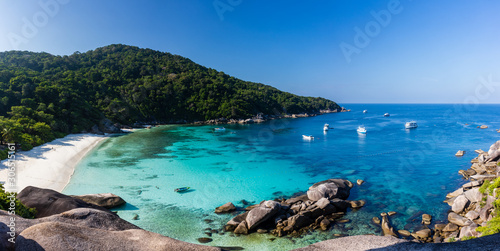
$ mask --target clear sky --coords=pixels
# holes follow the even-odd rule
[[[68,55],[78,51],[83,52],[114,43],[133,45],[185,56],[202,65],[219,70],[241,79],[267,84],[300,95],[325,97],[340,103],[500,103],[500,1],[430,0],[381,0],[377,1],[355,0],[335,1],[319,0],[315,1],[193,0],[139,1],[121,0],[44,0],[34,1],[0,0],[0,51],[16,50],[43,51],[58,55]]]

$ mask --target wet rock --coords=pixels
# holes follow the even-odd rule
[[[328,219],[324,218],[326,219],[323,219],[320,223],[320,227],[323,231],[327,230],[331,223]]]
[[[80,199],[86,202],[109,209],[115,207],[120,206],[126,203],[122,198],[114,194],[110,193],[102,193],[98,194],[76,195],[72,195],[71,197],[75,198]]]
[[[457,151],[457,153],[455,155],[455,156],[460,157],[462,157],[465,153],[465,151],[461,150]]]
[[[384,217],[388,215],[387,214],[386,212],[382,212],[381,214],[380,212],[380,216]]]
[[[248,212],[247,212],[240,214],[234,217],[229,221],[225,225],[234,226],[235,229],[241,222],[245,220],[248,214]]]
[[[421,230],[420,230],[414,233],[417,237],[424,239],[425,239],[431,236],[431,230],[429,229],[423,229]]]
[[[134,214],[132,218],[132,220],[138,220],[139,219],[139,215],[138,214]]]
[[[435,224],[434,228],[438,231],[443,231],[443,230],[446,226],[448,224]]]
[[[342,220],[338,220],[337,223],[341,223],[341,224],[350,222],[350,220],[348,219],[340,219]]]
[[[235,234],[242,234],[247,235],[249,230],[248,229],[246,221],[242,221],[236,228],[234,231]]]
[[[389,216],[392,216],[396,214],[396,212],[394,211],[389,211],[391,212],[387,212],[388,217]]]
[[[392,236],[397,237],[397,235],[394,231],[393,227],[390,224],[387,215],[386,215],[382,217],[381,226],[383,233],[384,236]]]
[[[351,204],[345,201],[346,200],[338,199],[337,198],[332,200],[331,201],[331,205],[332,205],[339,211],[345,212],[350,205]]]
[[[236,210],[236,208],[233,203],[229,202],[225,204],[216,208],[215,211],[215,213],[226,213]]]
[[[366,202],[365,200],[360,200],[356,201],[349,201],[351,208],[355,209],[360,208],[364,206]]]
[[[258,228],[257,233],[262,233],[260,234],[264,233],[267,233],[269,231],[265,229],[259,229]]]
[[[432,216],[428,214],[423,214],[422,217],[422,224],[429,225],[431,224]]]
[[[289,231],[302,228],[314,222],[314,221],[305,215],[301,214],[297,214],[287,219],[288,223],[287,227],[284,228],[285,231]]]
[[[285,201],[285,203],[289,204],[290,205],[294,204],[298,202],[303,202],[309,200],[307,196],[307,194],[304,194],[299,196],[293,197]]]
[[[213,241],[213,239],[205,237],[200,238],[196,239],[199,241],[197,242],[204,243],[208,243]]]
[[[459,229],[458,225],[457,225],[453,223],[449,223],[441,230],[444,232],[453,232],[458,230]]]
[[[251,205],[245,208],[245,211],[250,211],[255,208],[259,206],[259,204],[254,204],[256,205]]]
[[[246,220],[249,231],[250,230],[256,227],[261,223],[273,216],[280,210],[280,204],[275,201],[270,200],[262,202],[258,207],[257,207],[249,211]]]
[[[350,181],[342,179],[331,179],[319,182],[312,185],[307,192],[308,198],[313,201],[317,201],[322,198],[332,199],[337,198],[345,200],[349,197],[350,191],[353,185]]]
[[[372,222],[376,224],[380,224],[381,223],[380,218],[376,217],[373,217],[372,220]]]
[[[358,178],[357,183],[359,186],[363,184],[365,182],[363,180],[359,179]]]
[[[329,204],[330,206],[330,201],[326,198],[322,198],[318,200],[315,204],[318,208],[322,209],[326,208]]]
[[[407,237],[411,236],[411,233],[407,230],[398,230],[398,233],[402,236]]]

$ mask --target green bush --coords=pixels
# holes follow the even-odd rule
[[[5,150],[0,151],[0,160],[2,160],[7,159],[8,155],[8,149],[3,149]]]
[[[486,226],[479,226],[476,230],[477,232],[481,232],[483,234],[480,236],[485,236],[494,234],[499,233],[500,233],[500,216],[496,215],[493,219],[488,222]]]
[[[21,146],[21,150],[26,151],[28,151],[34,148],[33,147],[31,144],[27,143],[23,143]]]
[[[481,187],[479,188],[479,192],[483,193],[484,194],[490,185],[492,183],[488,180],[485,180]]]
[[[461,241],[472,240],[470,239],[474,239],[477,237],[471,236],[465,236],[467,237],[463,237],[462,236]]]
[[[32,219],[35,217],[36,213],[36,209],[32,208],[25,207],[16,197],[15,202],[15,211],[14,209],[15,214],[24,218]],[[6,193],[4,189],[3,185],[0,184],[0,209],[3,210],[9,211],[11,201],[9,195],[10,197],[11,193]],[[14,197],[18,195],[14,193]]]
[[[488,190],[490,195],[492,195],[494,189],[499,188],[500,186],[500,177],[499,177],[495,179],[491,185],[489,185]]]

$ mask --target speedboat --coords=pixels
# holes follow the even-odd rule
[[[384,117],[389,117],[391,115],[388,113],[386,113],[385,112]]]
[[[315,138],[311,135],[302,135],[303,139],[308,140],[312,140]]]
[[[226,130],[226,128],[222,127],[220,128],[214,128],[214,131],[217,132],[222,132]]]
[[[367,132],[365,127],[363,126],[359,126],[357,130],[358,133],[362,134],[366,134],[366,132]]]
[[[405,129],[409,129],[416,128],[418,127],[417,123],[414,121],[409,121],[411,122],[406,122],[405,125]]]
[[[188,191],[190,188],[191,187],[182,187],[174,189],[174,192],[180,193]]]
[[[367,113],[367,110],[363,110],[363,113]]]
[[[325,124],[323,129],[325,130],[323,131],[328,131],[329,129],[329,124],[325,123],[327,124]]]

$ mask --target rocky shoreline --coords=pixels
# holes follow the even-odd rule
[[[327,230],[335,222],[339,222],[346,212],[348,208],[357,209],[362,207],[366,202],[362,200],[354,201],[347,200],[350,194],[350,189],[355,185],[351,182],[343,179],[330,179],[313,184],[305,194],[301,194],[288,199],[279,198],[274,200],[267,200],[255,205],[251,205],[245,208],[245,212],[238,214],[225,224],[224,230],[228,232],[232,232],[236,235],[246,235],[253,232],[272,235],[276,237],[281,237],[288,235],[291,237],[298,237],[310,230],[314,230],[319,229],[323,231]],[[227,213],[235,210],[237,208],[230,202],[220,207],[216,208],[215,213]]]

